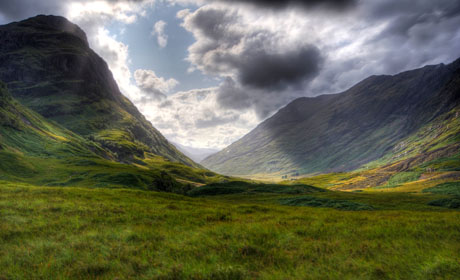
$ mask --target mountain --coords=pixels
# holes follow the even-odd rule
[[[420,145],[413,143],[423,142],[423,129],[436,127],[435,122],[441,116],[452,116],[452,112],[459,108],[460,98],[460,59],[448,65],[441,64],[428,66],[394,75],[371,76],[342,93],[308,98],[300,98],[293,101],[239,140],[216,154],[212,155],[201,162],[205,166],[216,172],[232,175],[263,174],[275,173],[280,175],[325,173],[355,170],[370,162],[385,164],[402,159],[393,157],[406,148],[409,142],[413,144],[410,151],[403,151],[403,155],[415,155],[415,149],[420,155],[424,152]],[[460,139],[451,136],[449,140],[436,148],[458,144]],[[458,116],[458,112],[453,114],[455,120]]]
[[[0,26],[0,80],[6,83],[13,97],[21,103],[44,117],[85,138],[97,143],[112,153],[118,162],[133,163],[141,163],[148,152],[163,157],[169,161],[182,163],[192,167],[201,167],[184,155],[168,142],[120,91],[105,61],[90,49],[85,33],[76,25],[62,17],[40,15],[29,19]]]
[[[232,179],[204,169],[180,152],[162,136],[144,117],[129,100],[121,94],[106,63],[89,48],[85,33],[80,28],[61,17],[51,16],[38,16],[22,21],[0,26],[0,180],[29,183],[47,186],[61,186],[129,188],[185,193],[194,185],[227,181]]]
[[[98,175],[101,180],[113,186],[117,185],[117,179],[109,177],[127,168],[121,169],[122,164],[111,162],[114,158],[113,154],[96,143],[80,136],[47,119],[22,105],[11,96],[4,84],[0,82],[0,179],[26,182],[30,180],[35,183],[42,183],[50,185],[71,185],[83,181],[92,181],[92,176],[88,174],[90,169],[94,170],[94,175]],[[101,172],[100,166],[112,164],[112,172]],[[154,181],[158,174],[151,171],[149,177]]]
[[[205,148],[198,148],[182,145],[178,143],[172,142],[172,144],[176,146],[177,149],[190,158],[196,162],[200,162],[207,157],[213,154],[218,152],[219,150],[215,149]]]
[[[170,162],[161,157],[148,155],[142,165],[121,163],[116,161],[116,155],[96,142],[85,138],[73,132],[29,109],[13,98],[8,91],[5,84],[0,82],[0,180],[11,181],[15,183],[31,183],[36,185],[121,188],[131,188],[182,193],[189,191],[193,183],[220,182],[228,179],[207,170],[192,168],[179,163]]]

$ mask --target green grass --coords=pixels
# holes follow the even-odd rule
[[[445,147],[450,145],[454,145],[459,142],[460,124],[460,120],[458,116],[460,109],[457,107],[448,112],[437,117],[437,118],[421,127],[417,132],[410,135],[401,141],[382,157],[363,166],[366,168],[374,168],[400,160],[406,159]],[[427,169],[442,171],[458,171],[459,163],[459,155],[454,156],[456,157],[435,159],[421,164],[419,169],[423,171]]]
[[[308,196],[302,196],[300,197],[286,198],[279,200],[282,205],[296,206],[300,206],[321,207],[332,208],[340,210],[349,210],[353,211],[366,210],[371,210],[375,209],[372,206],[360,203],[353,202],[345,200],[339,200],[324,198],[320,198]]]
[[[198,196],[211,196],[215,195],[238,194],[247,194],[266,193],[289,194],[301,194],[317,192],[324,192],[325,190],[318,188],[306,185],[291,185],[269,184],[265,184],[255,183],[240,181],[230,181],[232,182],[220,183],[214,183],[210,184],[191,190],[188,195],[197,197]]]
[[[422,192],[426,192],[438,194],[453,195],[455,195],[460,196],[460,181],[455,181],[457,182],[449,182],[440,184],[433,187],[427,188],[422,191]]]
[[[435,206],[443,207],[453,209],[460,209],[460,197],[455,197],[451,198],[446,198],[435,200],[429,202],[428,205]]]
[[[294,183],[300,183],[319,187],[326,188],[332,187],[339,184],[344,181],[347,181],[359,176],[359,173],[353,173],[349,172],[351,173],[332,173],[322,174],[310,177],[301,178],[294,181]],[[288,181],[284,181],[284,183],[293,183],[289,181]]]
[[[383,188],[394,188],[406,183],[418,180],[420,178],[421,172],[412,172],[408,171],[410,172],[400,172],[395,174],[389,178],[385,185],[381,186],[375,187],[376,189]]]
[[[309,195],[325,198],[345,200],[374,205],[388,210],[358,211],[339,211],[327,208],[282,206],[277,201],[291,195],[270,193],[246,194],[193,198],[171,194],[123,189],[39,187],[16,183],[0,182],[0,279],[308,279],[458,279],[460,275],[460,212],[440,207],[429,206],[425,203],[437,196],[432,194],[410,195],[320,192]],[[419,210],[402,210],[406,208]]]

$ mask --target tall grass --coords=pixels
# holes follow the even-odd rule
[[[388,206],[388,210],[360,211],[339,211],[327,208],[281,206],[277,202],[287,194],[267,194],[222,196],[203,199],[163,193],[123,189],[94,189],[37,187],[10,183],[0,183],[0,279],[340,279],[458,279],[460,275],[460,212],[426,205],[426,200],[436,196],[431,194],[390,196],[386,194],[347,194],[352,201],[367,201],[371,204],[387,205],[391,201],[403,208]],[[398,210],[419,203],[422,210]],[[314,194],[333,199],[337,194],[330,192]],[[402,201],[394,201],[400,196]]]

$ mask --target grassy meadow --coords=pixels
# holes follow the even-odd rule
[[[272,185],[269,192],[260,192],[256,186],[245,183],[240,186],[230,185],[244,191],[227,194],[213,195],[213,186],[219,193],[225,185],[204,186],[209,189],[203,192],[195,191],[194,197],[130,189],[43,187],[2,181],[0,187],[0,279],[460,279],[460,212],[454,209],[430,205],[431,201],[452,197],[445,193],[337,192],[299,186],[287,187]],[[289,201],[297,201],[297,205],[308,202],[307,206],[289,206]],[[366,206],[359,208],[341,208],[344,204]],[[452,185],[437,188],[451,190]]]

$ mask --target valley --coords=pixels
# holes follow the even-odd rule
[[[393,75],[370,76],[342,93],[296,98],[237,141],[220,151],[173,144],[154,126],[120,90],[106,62],[90,48],[85,32],[64,17],[39,15],[25,20],[0,26],[0,279],[350,279],[459,279],[460,273],[460,58],[448,64],[431,65]]]
[[[159,279],[321,279],[326,274],[331,278],[394,279],[455,279],[459,274],[458,256],[460,235],[460,211],[426,204],[446,196],[439,194],[317,192],[307,196],[316,198],[316,206],[320,200],[340,200],[342,209],[315,207],[311,199],[309,206],[282,206],[279,201],[306,195],[264,193],[260,192],[222,195],[203,198],[125,189],[43,187],[16,183],[0,182],[1,227],[0,236],[0,276],[6,279],[12,278],[25,279],[35,278],[110,279],[116,278]],[[365,210],[350,210],[355,204],[373,206]],[[348,201],[346,209],[342,201]]]

